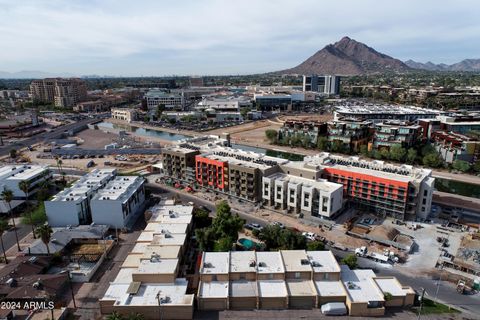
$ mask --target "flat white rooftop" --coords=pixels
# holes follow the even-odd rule
[[[129,268],[120,268],[120,270],[115,279],[113,282],[118,284],[122,283],[124,284],[128,284],[132,282],[132,273],[134,273],[137,269],[138,268],[131,267]]]
[[[379,278],[374,278],[374,280],[379,287],[384,293],[388,292],[394,296],[404,296],[409,293],[414,293],[414,291],[409,287],[404,288],[398,281],[396,278],[392,277],[377,277]]]
[[[256,272],[256,257],[254,251],[230,251],[230,272],[242,272],[240,273],[249,272]]]
[[[238,281],[234,281],[230,282],[230,296],[235,297],[255,297],[258,295],[257,292],[257,285],[256,281],[252,281],[240,280]]]
[[[259,280],[257,281],[258,287],[258,296],[261,297],[287,297],[287,294],[288,295],[286,286],[285,281],[281,280]]]
[[[120,201],[124,202],[128,200],[142,185],[144,181],[144,177],[134,176],[116,176],[113,180],[109,181],[107,185],[103,188],[99,190],[92,200],[111,201]]]
[[[333,297],[346,296],[346,291],[342,282],[340,281],[315,281],[315,285],[317,290],[318,296],[327,297]]]
[[[280,250],[284,263],[286,272],[300,272],[313,271],[309,261],[306,251],[302,250]]]
[[[352,302],[364,302],[368,303],[370,301],[384,301],[384,295],[376,284],[373,279],[376,277],[375,273],[371,270],[351,270],[345,265],[341,265],[341,278],[343,282],[347,292]]]
[[[147,211],[151,212],[151,217],[149,222],[159,222],[159,217],[168,216],[192,216],[193,212],[193,206],[159,204],[147,209]]]
[[[186,292],[188,283],[187,280],[182,278],[183,279],[178,279],[173,283],[142,283],[136,292],[131,294],[127,292],[131,284],[121,284],[111,283],[104,296],[101,300],[115,300],[114,306],[158,306],[157,294],[160,293],[160,297],[162,298],[162,305],[193,305],[193,295],[187,295]]]
[[[152,245],[148,243],[136,243],[134,247],[130,253],[130,255],[139,255],[145,257],[150,257],[151,254],[155,253],[159,255],[163,258],[177,258],[181,249],[181,246],[168,246]]]
[[[202,261],[204,262],[200,271],[201,274],[228,274],[229,270],[229,260],[230,252],[204,252]]]
[[[175,223],[180,224],[190,224],[192,220],[192,216],[190,215],[178,215],[174,214],[168,215],[161,215],[155,216],[155,218],[150,219],[149,222],[163,223],[167,224],[171,224]]]
[[[285,270],[280,252],[276,252],[260,251],[261,252],[256,252],[257,270],[258,273],[265,274],[280,273],[284,273]]]
[[[340,267],[335,258],[332,252],[328,250],[329,251],[307,251],[307,255],[314,272],[318,273],[323,272],[339,272],[341,271]]]
[[[0,169],[0,179],[15,180],[28,180],[46,171],[48,168],[47,166],[33,165],[8,165],[10,166],[5,166]]]
[[[310,187],[315,188],[322,191],[331,192],[344,187],[342,185],[335,183],[322,179],[315,180],[302,177],[298,177],[293,175],[277,172],[265,177],[265,178],[286,182],[290,185],[297,185],[301,184],[302,186],[307,188]]]
[[[290,281],[286,281],[286,285],[289,296],[311,296],[313,297],[317,295],[314,285],[312,280],[288,280]]]
[[[170,235],[164,234],[155,234],[151,243],[152,245],[169,246],[167,245],[176,246],[183,246],[185,242],[186,238],[186,234],[168,234]]]
[[[203,282],[204,281],[200,282],[199,297],[206,298],[227,298],[229,294],[229,282],[227,281],[219,281]]]
[[[151,231],[155,233],[162,233],[162,231],[167,231],[170,233],[186,233],[189,225],[188,224],[172,223],[162,223],[150,222],[152,223],[148,223],[144,230],[147,231]]]
[[[177,268],[179,260],[177,259],[154,259],[150,260],[142,260],[138,268],[134,273],[137,274],[172,274],[176,273]]]

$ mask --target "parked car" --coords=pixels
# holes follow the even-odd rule
[[[249,223],[244,225],[245,228],[251,230],[256,230],[260,231],[264,228],[263,227],[256,223]]]
[[[302,234],[307,240],[314,241],[316,240],[317,236],[315,233],[309,232],[303,232]]]
[[[277,221],[273,222],[272,221],[271,225],[280,227],[282,229],[286,228],[284,227],[286,226],[282,223]]]

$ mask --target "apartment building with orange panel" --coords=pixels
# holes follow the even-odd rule
[[[199,185],[222,191],[228,191],[228,162],[212,158],[206,157],[202,155],[196,155],[195,159],[196,181]]]

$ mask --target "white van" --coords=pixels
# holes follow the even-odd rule
[[[347,309],[344,303],[340,302],[333,302],[331,303],[327,303],[321,306],[321,310],[322,314],[327,315],[333,315],[337,316],[346,315],[347,313]]]

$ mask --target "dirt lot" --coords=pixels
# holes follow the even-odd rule
[[[78,146],[81,148],[88,149],[103,149],[105,145],[109,144],[115,141],[118,137],[118,135],[111,133],[104,132],[100,130],[87,129],[80,132],[74,137],[80,139],[81,139],[82,143]]]

